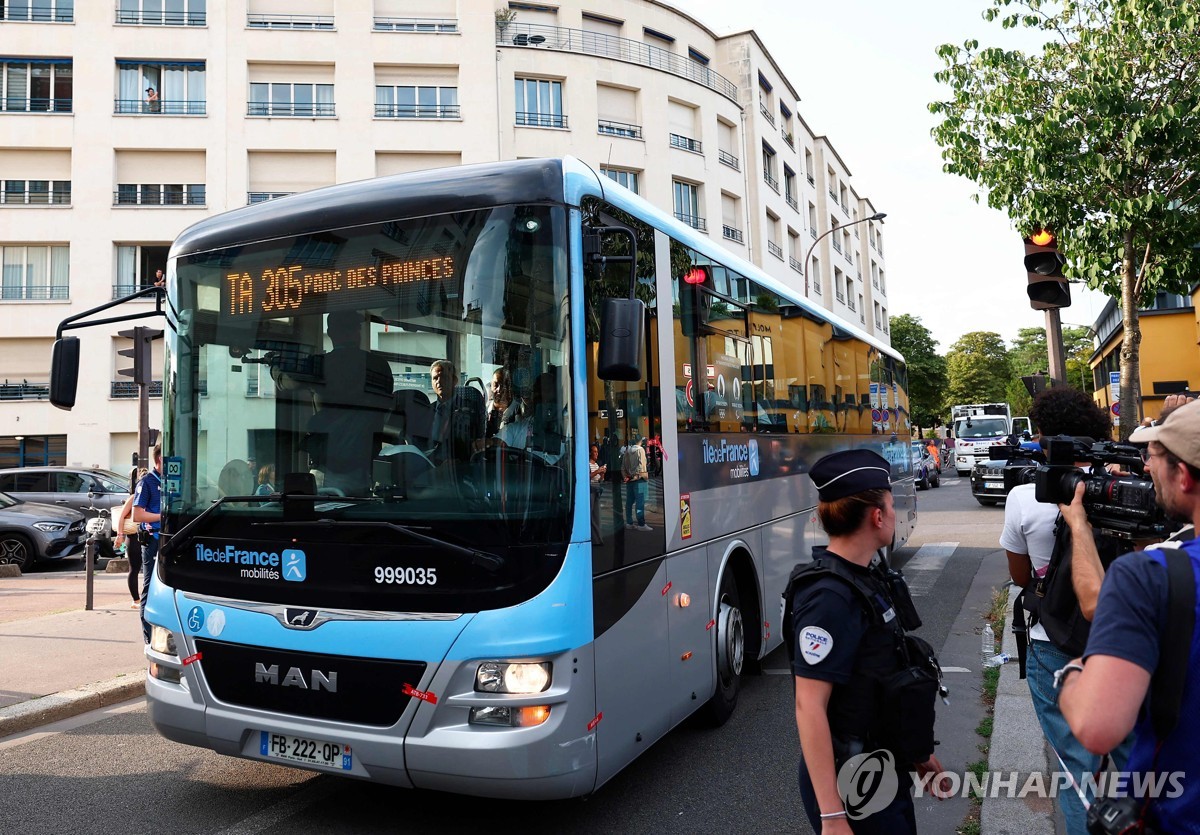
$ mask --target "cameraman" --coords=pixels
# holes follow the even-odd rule
[[[1159,832],[1196,832],[1200,812],[1200,676],[1190,664],[1185,677],[1179,724],[1163,739],[1156,739],[1149,710],[1142,710],[1166,639],[1165,626],[1168,610],[1168,585],[1164,551],[1156,549],[1126,554],[1111,565],[1101,591],[1095,621],[1083,658],[1074,660],[1060,671],[1060,704],[1074,734],[1090,752],[1106,753],[1133,729],[1134,744],[1127,768],[1135,774],[1185,772],[1180,795],[1143,798],[1142,819]],[[1131,443],[1147,442],[1146,470],[1153,481],[1157,500],[1170,519],[1200,524],[1200,402],[1189,402],[1156,426],[1137,429],[1130,439]],[[1178,549],[1189,556],[1193,576],[1200,567],[1200,540],[1192,539]],[[1083,511],[1078,489],[1073,503],[1063,511],[1075,523]],[[1200,649],[1194,630],[1190,640],[1190,658],[1195,659]],[[1085,551],[1088,543],[1077,538],[1074,551]],[[1130,780],[1130,793],[1137,783]]]
[[[1034,483],[1015,486],[1007,496],[1000,545],[1005,549],[1012,581],[1026,590],[1025,603],[1045,601],[1035,597],[1033,588],[1046,572],[1054,552],[1059,511],[1056,505],[1036,501]],[[1027,677],[1035,712],[1044,735],[1076,782],[1099,767],[1099,759],[1084,748],[1073,736],[1054,699],[1053,674],[1082,649],[1082,644],[1069,648],[1054,643],[1043,625],[1032,617],[1028,637]],[[1040,393],[1030,409],[1030,417],[1043,437],[1058,435],[1106,439],[1110,432],[1109,418],[1086,394],[1076,389],[1055,386]],[[1103,572],[1098,556],[1090,561],[1079,560],[1065,568],[1085,619],[1091,618]],[[1073,789],[1056,794],[1070,835],[1083,835],[1086,831],[1086,814],[1082,801]],[[1080,538],[1092,543],[1092,533],[1085,520]]]

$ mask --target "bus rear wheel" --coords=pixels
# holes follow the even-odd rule
[[[738,591],[731,566],[726,566],[720,589],[716,625],[716,664],[717,680],[715,692],[705,707],[707,718],[715,726],[721,726],[732,716],[736,707],[741,686],[745,657],[745,632]]]

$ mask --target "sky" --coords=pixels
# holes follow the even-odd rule
[[[719,35],[753,28],[800,96],[799,112],[816,135],[826,134],[850,169],[853,188],[887,216],[884,233],[889,315],[913,314],[930,330],[943,354],[967,331],[996,331],[1010,344],[1021,327],[1044,327],[1045,315],[1028,307],[1022,240],[1005,214],[970,199],[978,190],[970,180],[943,173],[940,150],[928,132],[937,123],[927,104],[950,95],[932,76],[944,66],[934,51],[939,45],[977,38],[982,45],[1034,48],[1041,42],[981,19],[989,0],[715,0],[668,0]],[[1060,311],[1063,323],[1092,325],[1107,301],[1104,295],[1072,284],[1072,307]]]

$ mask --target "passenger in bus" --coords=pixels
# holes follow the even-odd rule
[[[549,464],[556,464],[565,453],[562,426],[561,410],[558,404],[556,378],[552,372],[544,372],[537,377],[534,383],[526,413],[523,418],[502,428],[496,436],[496,440],[508,447],[527,450]]]
[[[449,359],[440,359],[430,366],[431,384],[437,399],[433,405],[433,416],[431,434],[432,446],[427,455],[433,463],[439,465],[447,461],[467,461],[474,452],[482,448],[485,428],[485,406],[482,393],[475,388],[458,385],[459,377],[456,367]]]
[[[390,366],[386,359],[362,347],[366,322],[362,312],[355,310],[330,312],[326,329],[333,348],[327,353],[313,358],[316,381],[310,384],[314,394],[316,411],[308,423],[306,445],[314,466],[324,472],[324,485],[354,494],[370,487],[372,461],[381,444],[381,435],[386,418],[392,407],[393,378]]]
[[[489,439],[495,437],[500,429],[521,419],[524,415],[524,401],[514,394],[511,375],[508,369],[501,367],[493,373],[490,385],[490,395],[486,418],[486,428],[485,437]]]

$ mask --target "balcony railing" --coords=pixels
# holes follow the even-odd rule
[[[840,205],[842,210],[845,214],[849,215],[849,211],[846,203],[841,201]]]
[[[768,123],[773,127],[775,127],[775,119],[766,104],[760,101],[760,112]]]
[[[835,294],[838,301],[843,303],[846,301],[844,292],[838,289]]]
[[[720,162],[730,167],[736,171],[740,171],[740,163],[739,158],[724,150],[719,150],[718,153],[719,162]]]
[[[814,240],[818,237],[817,232],[815,226],[810,225],[809,229],[810,235]]]
[[[768,171],[764,170],[764,180],[771,189],[778,193],[779,191],[779,181]]]
[[[736,103],[738,99],[737,86],[708,67],[687,57],[644,43],[598,32],[535,24],[512,22],[504,26],[495,26],[496,45],[546,49],[584,54],[635,64],[663,71],[698,83],[715,91]]]
[[[852,250],[848,243],[844,249],[843,253],[848,263],[853,264],[853,255]]]
[[[800,261],[793,257],[789,256],[789,266],[794,270],[803,273],[802,264]]]
[[[732,226],[723,224],[722,230],[724,238],[730,240],[740,243],[744,242],[743,234],[742,230]]]
[[[0,385],[0,401],[39,400],[46,400],[49,396],[49,384],[30,383],[25,380],[18,383],[6,379]]]
[[[289,103],[262,102],[248,102],[247,116],[294,117],[332,117],[336,115],[335,102]]]
[[[790,193],[786,195],[786,201],[791,208],[798,211],[798,202],[794,196]]]
[[[188,12],[183,11],[122,9],[118,8],[116,12],[116,24],[182,26],[206,26],[206,13],[202,11]]]
[[[526,111],[517,111],[515,115],[517,126],[553,128],[568,128],[568,118],[564,115]]]
[[[124,298],[137,292],[144,290],[153,285],[151,284],[114,284],[112,298],[117,299]],[[134,300],[137,301],[154,302],[155,297],[150,295]]]
[[[172,190],[158,184],[148,184],[120,188],[113,192],[114,205],[119,206],[133,205],[152,206],[182,205],[197,206],[206,206],[206,189],[204,184],[189,184]]]
[[[822,293],[820,275],[812,276],[812,281],[811,286],[815,295],[821,295]]]
[[[833,249],[841,254],[842,250],[841,244],[837,240],[833,240],[832,243]]]
[[[264,202],[275,199],[288,196],[296,192],[249,192],[247,195],[247,204],[251,205]]]
[[[114,99],[114,114],[132,114],[158,116],[167,115],[206,115],[206,101],[202,100],[196,101],[160,100],[151,104],[139,99]]]
[[[58,98],[36,97],[24,98],[17,96],[1,96],[0,101],[0,111],[9,112],[29,112],[42,113],[46,112],[65,113],[72,113],[73,98]]]
[[[414,18],[374,17],[373,27],[374,31],[383,31],[403,33],[425,33],[442,34],[459,32],[457,19],[431,18]]]
[[[9,205],[69,205],[71,201],[71,188],[68,183],[65,188],[57,187],[44,191],[25,190],[21,191],[0,191],[0,204]]]
[[[853,298],[848,298],[846,302],[848,308],[852,311],[856,310],[855,302]]]
[[[786,144],[793,150],[795,150],[794,139],[793,133],[783,133],[783,139]]]
[[[110,395],[111,399],[134,399],[138,397],[138,384],[132,381],[111,381]],[[162,398],[163,384],[161,380],[152,380],[148,385],[148,395],[153,398]]]
[[[251,14],[247,14],[247,28],[264,29],[319,30],[334,30],[334,17],[321,15]]]
[[[670,146],[695,153],[702,153],[702,142],[698,140],[674,133],[670,133]]]
[[[698,216],[679,212],[675,212],[675,217],[682,222],[699,231],[707,232],[707,227],[705,218]]]
[[[9,301],[21,300],[28,301],[51,301],[66,300],[70,299],[69,286],[25,285],[2,285],[0,289],[0,300]]]
[[[643,135],[641,126],[639,125],[600,119],[598,122],[597,130],[599,134],[613,136],[636,139],[641,139]]]
[[[767,243],[767,248],[770,253],[781,260],[783,259],[783,251],[781,246],[776,242],[768,240]]]
[[[460,105],[397,105],[375,104],[375,118],[417,119],[460,119]]]
[[[836,203],[837,195],[836,191],[833,187],[829,187],[828,192],[829,196],[833,198]]]
[[[806,179],[810,185],[815,185],[815,177],[810,173],[806,175]]]

